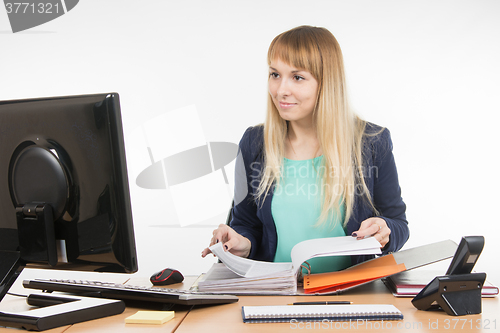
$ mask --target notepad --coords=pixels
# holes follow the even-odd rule
[[[160,325],[165,323],[174,318],[176,312],[172,311],[139,311],[136,313],[126,318],[125,319],[125,323],[130,324],[155,324]]]
[[[248,323],[288,322],[293,320],[298,321],[347,321],[370,320],[403,320],[403,315],[394,305],[388,304],[354,304],[350,305],[300,305],[278,306],[242,306],[242,313],[243,322]]]

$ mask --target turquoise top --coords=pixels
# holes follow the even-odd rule
[[[345,236],[345,232],[342,226],[344,215],[344,208],[339,212],[333,212],[326,223],[321,226],[315,226],[320,216],[322,199],[319,173],[323,164],[323,155],[313,159],[303,160],[296,160],[284,159],[283,177],[274,191],[271,206],[272,215],[275,223],[278,237],[277,247],[274,262],[291,262],[290,253],[294,245],[302,241],[310,239],[332,237]],[[343,269],[351,265],[350,256],[333,256],[331,257],[315,258],[308,260],[313,273],[331,272]],[[330,222],[335,222],[333,229]]]

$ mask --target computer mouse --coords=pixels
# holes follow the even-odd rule
[[[184,279],[183,275],[177,270],[170,268],[166,268],[154,274],[150,277],[150,280],[153,285],[168,285],[182,282]]]

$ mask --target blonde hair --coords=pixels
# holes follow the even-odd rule
[[[317,225],[324,225],[332,211],[340,212],[343,205],[345,211],[343,225],[347,223],[353,212],[354,198],[355,191],[362,191],[370,206],[376,211],[364,180],[362,148],[366,122],[353,113],[348,106],[342,53],[339,45],[333,34],[323,27],[300,26],[283,33],[274,38],[268,50],[268,64],[277,59],[297,68],[310,72],[318,82],[318,95],[315,109],[313,111],[313,120],[319,143],[323,153],[324,172],[320,173],[323,201],[321,205],[321,212]],[[269,94],[266,119],[264,126],[264,166],[262,176],[257,193],[257,198],[265,197],[274,183],[279,184],[282,174],[284,153],[288,127],[286,121],[281,118]]]

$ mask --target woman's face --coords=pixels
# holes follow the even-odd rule
[[[285,120],[293,122],[312,122],[312,114],[316,104],[318,89],[318,81],[314,78],[310,72],[295,68],[278,59],[271,62],[269,69],[269,80],[268,82],[269,92],[276,107],[281,117]]]

